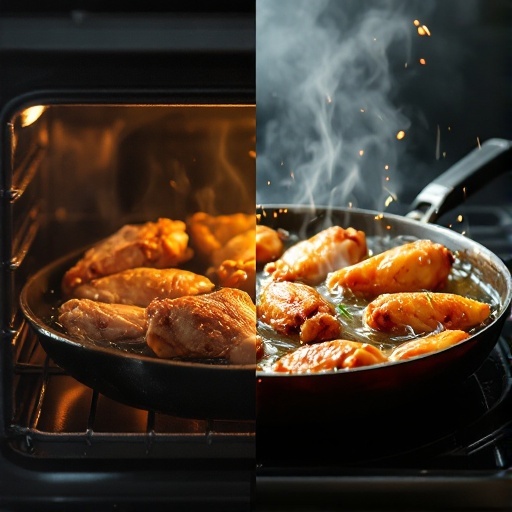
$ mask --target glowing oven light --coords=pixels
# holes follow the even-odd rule
[[[21,126],[26,127],[34,123],[43,113],[46,109],[46,106],[37,105],[28,108],[21,112],[20,116]]]

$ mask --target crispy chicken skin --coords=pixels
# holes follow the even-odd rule
[[[299,334],[300,341],[304,343],[310,343],[333,339],[339,337],[341,333],[341,325],[336,318],[334,306],[330,303],[315,289],[305,284],[286,281],[269,281],[263,288],[260,294],[257,306],[257,315],[259,320],[273,328],[276,332],[287,335]]]
[[[346,229],[339,226],[333,226],[323,230],[310,238],[297,243],[285,251],[279,259],[264,266],[264,270],[276,281],[298,281],[313,285],[318,284],[325,279],[329,272],[360,262],[367,254],[367,247],[365,234],[350,227]]]
[[[187,295],[196,295],[211,292],[215,286],[207,277],[188,271],[176,268],[158,269],[143,267],[138,268],[129,269],[107,276],[99,278],[78,286],[72,292],[75,298],[84,298],[109,303],[128,304],[145,307],[155,298],[175,298]]]
[[[348,289],[355,294],[371,298],[384,293],[409,292],[424,290],[436,291],[443,288],[453,265],[454,257],[450,250],[440,244],[427,240],[419,240],[389,250],[371,257],[357,264],[332,272],[327,278],[326,283],[329,290],[334,293],[342,289]]]
[[[185,223],[164,218],[160,218],[157,222],[149,222],[139,225],[125,225],[115,233],[97,244],[86,252],[84,256],[70,269],[65,273],[62,283],[62,288],[65,295],[70,297],[72,289],[79,285],[100,277],[112,274],[129,268],[144,267],[161,268],[174,267],[190,259],[194,253],[188,246],[188,236],[185,230]]]
[[[284,251],[284,243],[278,231],[264,225],[257,225],[255,234],[256,242],[256,261],[258,265],[263,265],[280,258]]]
[[[387,358],[379,349],[371,345],[363,343],[347,340],[338,339],[311,345],[303,346],[279,359],[273,366],[274,372],[297,373],[314,373],[338,369],[363,367],[380,363],[386,362]]]
[[[395,361],[407,359],[434,352],[450,347],[468,338],[469,334],[461,330],[446,330],[437,333],[422,337],[416,338],[410,341],[404,343],[396,348],[389,357],[389,361]]]
[[[251,230],[255,230],[256,222],[256,218],[254,214],[237,213],[233,214],[215,216],[204,212],[197,212],[187,219],[187,229],[190,235],[191,243],[198,255],[210,265],[219,265],[224,259],[228,259],[226,256],[214,255],[218,250],[222,251],[229,241],[236,236]],[[253,232],[252,237],[251,249],[253,256],[255,251],[254,236]],[[229,255],[229,259],[233,259],[233,255]]]
[[[398,333],[405,333],[409,326],[415,333],[432,332],[441,326],[446,329],[459,330],[467,330],[484,322],[490,316],[490,305],[455,294],[445,293],[419,292],[405,292],[393,294],[383,294],[369,304],[365,309],[363,316],[364,323],[372,328],[383,332]]]
[[[240,290],[228,288],[223,289],[204,295],[182,297],[175,299],[157,299],[151,302],[147,309],[148,328],[146,338],[147,345],[161,358],[185,357],[190,358],[225,358],[235,364],[255,364],[261,340],[256,335],[256,308],[248,294]]]
[[[138,340],[143,341],[146,331],[146,324],[145,309],[140,307],[120,304],[108,304],[87,299],[71,299],[61,305],[59,312],[59,321],[69,335],[79,340],[106,341],[133,341]]]

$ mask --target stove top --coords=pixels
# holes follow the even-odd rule
[[[508,316],[499,341],[481,367],[465,381],[393,408],[382,414],[369,414],[363,417],[349,417],[332,425],[321,424],[298,425],[282,430],[258,426],[256,440],[257,467],[256,478],[256,510],[333,510],[445,510],[455,508],[467,510],[510,510],[512,493],[512,316]],[[512,207],[505,205],[469,204],[452,219],[447,215],[440,223],[465,233],[494,252],[504,260],[510,262],[512,251]]]

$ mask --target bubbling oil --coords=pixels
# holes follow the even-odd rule
[[[338,320],[342,326],[342,333],[341,338],[358,342],[371,344],[388,356],[397,346],[421,334],[409,328],[406,335],[394,336],[371,329],[364,324],[362,319],[364,311],[370,301],[346,291],[334,295],[329,292],[324,282],[314,288],[335,307],[336,315]],[[483,328],[495,319],[499,309],[500,300],[496,290],[485,281],[481,272],[464,253],[454,252],[455,259],[445,288],[443,292],[456,294],[489,304],[492,312],[486,322],[468,331],[471,336]],[[269,326],[258,321],[257,330],[263,341],[263,354],[257,365],[258,371],[272,372],[272,366],[282,356],[302,346],[298,335],[286,336],[279,334]],[[366,237],[369,255],[375,255],[390,249],[417,240],[409,236],[383,237]],[[268,277],[263,272],[259,272],[257,278],[257,296]],[[288,246],[292,245],[298,241],[297,237],[291,236]]]

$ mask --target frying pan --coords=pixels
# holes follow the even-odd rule
[[[141,349],[123,350],[116,346],[75,341],[59,330],[54,321],[62,276],[84,251],[66,256],[42,269],[27,281],[20,296],[21,308],[50,357],[76,379],[113,399],[133,406],[191,418],[255,419],[263,424],[327,418],[354,413],[394,400],[400,402],[427,390],[440,389],[468,376],[476,370],[495,345],[510,307],[512,288],[510,273],[501,260],[485,248],[457,233],[428,223],[442,213],[446,205],[452,207],[488,179],[510,168],[512,142],[492,138],[423,190],[416,201],[410,218],[354,209],[276,205],[259,208],[262,222],[292,231],[303,230],[313,232],[334,223],[363,230],[370,236],[395,234],[416,238],[427,238],[444,244],[452,250],[462,252],[495,291],[499,305],[495,319],[484,329],[466,341],[443,351],[412,360],[341,372],[309,375],[285,375],[256,371],[254,366],[227,365],[159,359]]]
[[[407,407],[408,403],[429,399],[456,386],[478,369],[495,345],[510,309],[512,294],[512,282],[510,273],[503,261],[483,246],[454,231],[428,223],[460,203],[462,199],[502,172],[511,168],[512,142],[492,138],[467,156],[429,185],[418,195],[407,217],[353,209],[283,205],[266,205],[259,208],[258,217],[262,224],[300,234],[300,238],[307,238],[331,225],[351,226],[366,233],[367,237],[402,237],[416,239],[429,239],[444,245],[456,253],[472,269],[472,273],[495,292],[496,314],[492,322],[465,341],[444,350],[412,359],[347,370],[318,373],[284,374],[257,370],[257,420],[259,427],[286,424],[302,425],[333,420],[349,421],[355,415],[359,416],[399,407]]]

